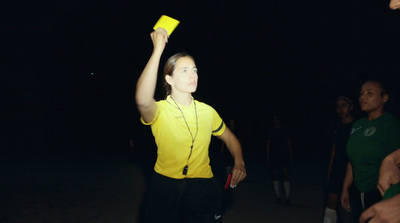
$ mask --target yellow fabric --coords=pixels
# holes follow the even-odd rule
[[[167,99],[156,102],[157,106],[157,111],[154,120],[149,123],[145,123],[141,117],[142,124],[150,125],[158,148],[158,154],[156,163],[154,169],[156,172],[165,176],[177,179],[188,178],[209,178],[214,177],[209,162],[209,158],[208,154],[211,135],[218,136],[224,132],[226,127],[218,113],[210,106],[196,100],[189,106],[185,106],[178,103],[178,107],[169,95]],[[188,161],[192,143],[192,137],[185,122],[185,118],[195,141],[194,142],[192,153]],[[186,176],[182,173],[184,168],[188,163],[188,171]],[[196,125],[196,112],[197,110],[198,124],[198,133]],[[184,113],[184,119],[181,112],[181,111]]]

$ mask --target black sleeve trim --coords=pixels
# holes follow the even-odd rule
[[[221,123],[219,127],[215,130],[214,129],[213,133],[217,132],[221,130],[224,124],[224,123],[222,120]]]

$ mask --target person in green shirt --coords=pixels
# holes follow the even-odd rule
[[[363,211],[372,205],[380,201],[382,197],[376,186],[378,184],[379,172],[382,161],[385,157],[400,147],[400,121],[390,114],[385,112],[384,105],[389,101],[389,95],[381,82],[375,81],[368,81],[363,84],[360,92],[359,101],[361,110],[367,113],[367,117],[361,119],[355,122],[352,128],[347,145],[347,152],[349,159],[343,184],[343,190],[341,196],[342,207],[349,211],[352,211],[357,220]],[[349,186],[353,183],[358,192],[355,194],[358,198],[352,203],[350,203],[349,194]]]

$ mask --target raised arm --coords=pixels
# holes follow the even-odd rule
[[[231,185],[229,185],[233,188],[236,187],[239,182],[243,180],[246,176],[246,172],[245,165],[242,152],[242,149],[239,141],[229,128],[226,128],[223,134],[219,137],[226,145],[234,159],[234,166],[232,170],[232,174]]]
[[[163,52],[168,41],[168,35],[166,29],[159,28],[150,34],[153,44],[153,51],[148,62],[145,67],[137,82],[135,98],[136,102],[139,112],[145,121],[148,122],[152,121],[155,115],[156,111],[156,105],[154,97],[157,81],[158,71],[160,63],[161,56]]]

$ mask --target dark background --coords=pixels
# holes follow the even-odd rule
[[[96,151],[118,150],[128,147],[128,139],[137,137],[143,129],[134,102],[135,84],[153,49],[149,34],[158,18],[164,14],[182,21],[170,38],[161,63],[176,52],[185,51],[194,56],[199,70],[199,86],[194,98],[212,105],[225,120],[232,117],[237,120],[246,156],[256,156],[262,153],[265,140],[264,133],[269,125],[272,112],[282,114],[293,138],[295,150],[299,153],[314,155],[324,153],[324,134],[335,115],[335,98],[340,95],[346,95],[354,100],[356,105],[359,89],[364,81],[372,78],[385,80],[391,92],[391,101],[388,108],[391,113],[399,115],[400,33],[400,13],[388,8],[389,1],[376,0],[372,1],[315,1],[273,0],[258,2],[249,1],[222,3],[214,1],[134,1],[121,0],[111,1],[28,1],[8,2],[3,8],[1,29],[3,58],[1,76],[3,103],[1,113],[3,132],[1,138],[2,150],[9,152],[76,150]],[[155,99],[163,99],[164,94],[160,86]],[[357,117],[363,116],[357,105],[354,111]]]

